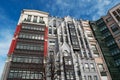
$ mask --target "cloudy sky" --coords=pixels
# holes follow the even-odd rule
[[[15,30],[16,25],[20,15],[22,9],[34,9],[49,12],[51,16],[55,16],[62,17],[69,15],[73,17],[74,18],[78,19],[91,20],[96,20],[100,18],[100,16],[104,16],[110,8],[119,3],[120,3],[120,0],[1,0],[0,5],[0,77],[2,72],[4,64],[7,57],[6,57],[7,55],[11,40],[12,40],[12,37]]]

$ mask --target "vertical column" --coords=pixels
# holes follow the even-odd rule
[[[44,57],[48,56],[47,55],[48,43],[47,45],[48,37],[48,27],[45,28],[44,41]]]
[[[46,78],[46,61],[47,55],[48,43],[47,45],[48,41],[47,43],[48,39],[48,27],[45,27],[44,40],[44,77],[43,75],[44,79],[45,80],[46,80],[47,76]]]

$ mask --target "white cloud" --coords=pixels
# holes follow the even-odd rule
[[[7,56],[7,55],[10,45],[12,39],[13,33],[14,30],[13,30],[15,27],[16,21],[14,21],[8,17],[5,11],[3,10],[5,9],[0,8],[1,13],[0,14],[1,15],[3,16],[0,16],[0,78],[3,71],[4,66]]]
[[[13,35],[11,34],[13,33],[12,30],[4,29],[0,31],[0,38],[1,36],[0,43],[0,66],[1,64],[0,69],[0,77],[3,71],[4,66],[7,55],[10,45],[12,38]]]
[[[98,1],[95,5],[94,3],[93,9],[96,9],[98,11],[96,13],[92,15],[92,17],[93,15],[92,20],[96,20],[100,18],[102,16],[106,15],[109,9],[111,8],[120,2],[119,0],[115,1],[117,0],[98,0]]]
[[[90,20],[96,20],[100,18],[100,17],[105,15],[106,14],[107,14],[108,9],[109,9],[113,6],[120,2],[119,0],[115,1],[117,0],[56,0],[52,3],[54,4],[51,3],[52,4],[47,3],[49,4],[46,4],[48,9],[49,9],[49,11],[50,13],[56,15],[54,16],[59,16],[63,17],[69,15],[79,19],[79,18],[83,18],[84,20],[84,18]]]

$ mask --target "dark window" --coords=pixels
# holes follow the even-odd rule
[[[110,22],[112,19],[113,18],[109,17],[106,19],[106,22]]]
[[[98,80],[98,77],[96,76],[94,76],[94,80]]]
[[[90,33],[89,32],[88,37],[93,37],[92,33]]]
[[[72,72],[66,72],[66,76],[67,80],[73,80],[74,78],[74,73]]]
[[[31,20],[32,15],[28,15],[27,20],[28,21],[30,22]]]
[[[117,9],[118,14],[120,15],[120,9]]]
[[[36,23],[37,21],[37,16],[34,16],[33,21],[34,22]]]
[[[86,76],[84,76],[84,80],[87,80]]]
[[[92,77],[90,76],[88,76],[88,80],[92,80]]]
[[[54,34],[57,34],[57,29],[54,29]]]
[[[118,26],[116,24],[112,24],[111,26],[111,30],[114,32],[118,31]]]
[[[69,59],[65,59],[65,65],[72,65],[72,61]]]
[[[91,63],[90,66],[91,67],[91,71],[95,71],[95,68],[93,63]]]
[[[114,10],[113,14],[118,21],[120,21],[120,17]]]
[[[53,20],[53,27],[56,27],[56,20]]]
[[[52,34],[52,30],[53,29],[49,28],[49,34]]]
[[[39,23],[40,23],[44,24],[43,17],[40,17],[39,19]]]

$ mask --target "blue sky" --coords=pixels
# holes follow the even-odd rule
[[[120,0],[1,0],[0,5],[0,77],[3,70],[3,67],[6,59],[7,54],[12,38],[16,26],[22,9],[34,9],[49,12],[51,16],[55,16],[62,17],[69,15],[73,17],[74,18],[79,19],[92,20],[96,20],[100,18],[100,16],[102,16],[106,14],[108,10],[109,9],[115,5],[119,3],[120,3]]]

